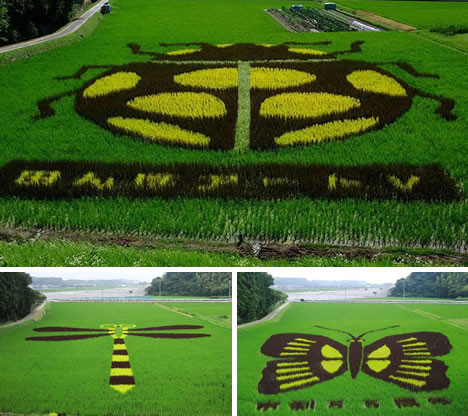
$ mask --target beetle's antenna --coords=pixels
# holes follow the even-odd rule
[[[395,326],[391,326],[374,330],[368,331],[358,336],[360,337],[357,338],[361,338],[361,337],[370,333],[371,333],[375,332],[399,327],[399,325],[393,325]]]
[[[343,333],[348,335],[352,337],[352,338],[356,338],[353,335],[348,332],[343,331],[334,329],[321,326],[315,325],[315,327],[323,329],[325,329],[337,332]]]

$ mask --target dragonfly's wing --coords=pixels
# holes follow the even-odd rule
[[[43,327],[39,328],[35,328],[34,331],[39,332],[103,332],[108,333],[108,329],[95,329],[85,328],[65,327]]]
[[[89,334],[69,335],[49,336],[33,337],[29,337],[25,339],[28,341],[64,341],[75,340],[93,338],[101,337],[109,335],[106,333],[101,333],[99,334]]]
[[[172,338],[176,339],[187,338],[194,338],[209,337],[212,335],[208,334],[196,334],[174,333],[129,333],[129,335],[140,336],[144,337],[157,338]]]
[[[441,333],[431,332],[414,332],[385,337],[365,347],[362,368],[363,372],[375,378],[392,383],[411,391],[429,391],[445,389],[449,386],[450,381],[446,375],[447,367],[444,362],[432,357],[448,354],[452,347],[447,337]]]
[[[162,330],[182,330],[199,329],[203,328],[203,326],[195,325],[173,325],[169,326],[152,327],[144,328],[135,328],[129,329],[129,334],[130,332],[139,331]]]

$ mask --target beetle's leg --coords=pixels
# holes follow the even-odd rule
[[[455,106],[455,100],[450,98],[443,97],[438,95],[427,93],[418,89],[414,89],[417,95],[426,98],[434,99],[440,103],[439,107],[434,111],[448,121],[452,121],[457,119],[457,116],[452,111]]]
[[[414,67],[409,64],[405,62],[399,61],[395,62],[382,62],[379,64],[384,65],[395,65],[407,73],[415,77],[424,78],[429,78],[438,79],[441,77],[437,74],[433,74],[418,72]]]
[[[82,66],[76,73],[72,74],[74,75],[57,77],[55,78],[59,80],[76,79],[80,79],[82,75],[91,69],[107,69],[113,66],[111,65],[90,65],[86,66]]]
[[[350,49],[348,50],[339,51],[330,53],[330,55],[336,56],[337,55],[353,53],[357,53],[362,51],[361,46],[361,45],[365,43],[364,41],[356,41],[352,43]]]
[[[78,90],[76,89],[59,94],[39,100],[37,104],[38,109],[39,113],[32,118],[36,119],[41,119],[54,116],[56,112],[52,107],[51,104],[65,97],[75,94]]]
[[[128,43],[127,45],[131,50],[132,54],[146,55],[150,56],[157,57],[161,56],[161,52],[156,52],[142,51],[141,49],[141,45],[133,43]],[[208,45],[207,43],[195,42],[191,42],[189,43],[160,43],[159,45],[163,47],[174,46],[203,46]]]
[[[427,98],[433,99],[439,102],[440,106],[434,111],[440,115],[444,118],[449,121],[456,120],[457,117],[452,111],[455,106],[455,100],[434,94],[427,93],[419,89],[413,88],[416,94],[422,97]],[[437,74],[433,74],[418,72],[414,67],[407,63],[400,61],[395,62],[383,62],[379,64],[384,65],[395,65],[409,74],[415,77],[422,78],[427,78],[438,79],[441,77]]]

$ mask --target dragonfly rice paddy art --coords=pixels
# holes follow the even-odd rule
[[[328,381],[349,371],[352,379],[362,372],[374,378],[397,385],[412,392],[427,392],[446,389],[451,384],[446,374],[448,367],[443,361],[433,358],[448,354],[452,348],[448,338],[443,334],[435,332],[416,332],[387,336],[365,346],[363,336],[375,332],[397,327],[393,326],[366,332],[356,337],[348,332],[317,326],[316,327],[346,334],[350,336],[348,347],[326,336],[297,333],[274,334],[262,345],[261,352],[266,355],[280,359],[268,362],[263,372],[263,376],[258,386],[258,391],[263,394],[275,394],[312,387],[317,384]]]
[[[153,338],[176,339],[187,339],[207,337],[211,336],[210,334],[200,333],[166,332],[167,331],[197,330],[203,328],[203,326],[195,325],[176,325],[141,328],[137,328],[135,324],[103,324],[98,328],[50,327],[37,328],[33,331],[40,332],[59,333],[63,332],[75,334],[59,335],[50,335],[30,337],[26,338],[27,341],[72,341],[88,339],[109,336],[113,338],[113,349],[109,383],[110,387],[123,394],[135,387],[135,380],[131,366],[129,356],[125,342],[126,336],[135,336]]]

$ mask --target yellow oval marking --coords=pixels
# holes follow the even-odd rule
[[[302,71],[290,69],[259,67],[252,67],[250,75],[251,79],[251,87],[258,89],[277,89],[298,86],[312,82],[316,80],[316,75]]]
[[[394,79],[388,76],[372,70],[359,70],[353,72],[346,77],[349,82],[357,89],[363,91],[388,95],[393,96],[406,96],[406,90]],[[397,342],[403,342],[402,340]]]
[[[335,373],[339,370],[343,363],[343,361],[341,360],[323,360],[325,361],[321,361],[321,365],[324,370],[331,374]]]
[[[306,48],[288,48],[289,52],[291,52],[299,54],[314,55],[318,56],[319,55],[326,55],[326,52],[323,52],[323,51]]]
[[[279,146],[285,146],[299,144],[321,143],[322,142],[328,140],[341,138],[350,134],[361,133],[369,129],[377,124],[380,119],[372,117],[368,118],[348,119],[319,124],[304,129],[288,132],[276,138],[275,141]]]
[[[210,142],[210,138],[201,134],[182,129],[179,126],[166,123],[156,123],[148,120],[132,118],[112,117],[107,120],[110,125],[117,127],[127,132],[133,133],[150,140],[168,142],[168,143],[187,144],[202,147],[207,147]]]
[[[231,43],[229,44],[217,44],[216,46],[219,48],[224,48],[229,47],[234,45]]]
[[[215,96],[207,93],[183,92],[175,93],[164,93],[153,95],[137,97],[127,103],[127,105],[135,109],[147,112],[167,115],[172,116],[177,116],[191,118],[212,118],[221,117],[227,114],[226,107],[222,100]]]
[[[391,363],[391,361],[389,360],[368,360],[370,361],[366,361],[366,363],[371,370],[378,373],[386,369]]]
[[[197,49],[184,49],[167,52],[167,55],[174,56],[190,54],[197,52],[198,52],[202,49],[199,48]]]
[[[338,95],[327,93],[283,93],[266,99],[261,105],[260,110],[260,114],[265,117],[300,118],[312,118],[332,114],[343,113],[351,109],[360,107],[361,103],[358,99],[347,96]]]
[[[391,354],[391,350],[385,345],[383,345],[383,346],[375,350],[368,355],[368,358],[372,359],[377,358],[388,358]]]
[[[322,356],[325,358],[343,358],[343,355],[336,349],[327,344],[328,345],[323,346],[321,349]]]
[[[84,90],[83,95],[86,98],[92,98],[109,94],[118,91],[131,89],[135,87],[142,78],[135,73],[131,72],[118,72],[113,74],[105,76],[97,80],[92,84]]]
[[[197,70],[180,74],[174,76],[174,81],[181,85],[193,87],[197,87],[211,89],[225,89],[237,87],[238,83],[238,68],[213,68],[211,69],[207,69]]]

